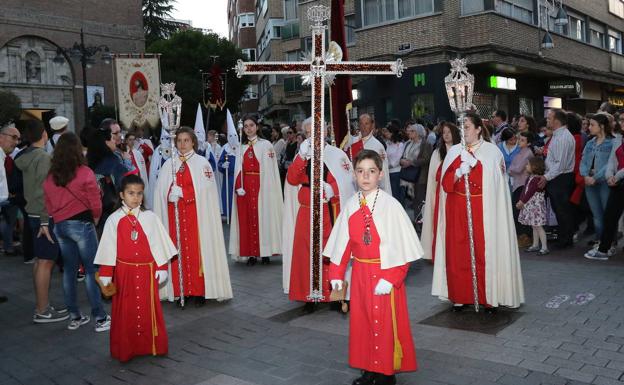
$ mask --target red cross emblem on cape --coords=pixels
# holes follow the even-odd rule
[[[348,161],[347,158],[343,158],[342,163],[342,168],[347,171],[350,171],[351,169],[351,165]]]
[[[273,151],[269,151],[268,154],[269,158],[274,158],[275,154]]]
[[[204,175],[205,175],[207,179],[211,179],[213,175],[213,172],[208,168],[204,168]]]

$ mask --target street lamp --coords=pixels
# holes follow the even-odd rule
[[[107,65],[111,63],[113,57],[108,46],[104,45],[94,46],[85,46],[83,29],[80,29],[80,43],[76,42],[69,48],[63,48],[59,47],[53,62],[59,64],[63,64],[65,61],[65,55],[66,55],[73,59],[80,60],[82,69],[83,85],[83,101],[84,107],[85,125],[87,125],[89,120],[89,113],[87,99],[87,80],[86,69],[92,67],[96,62],[94,57],[98,52],[102,52],[100,59]]]
[[[551,35],[549,31],[549,16],[557,8],[557,13],[554,20],[554,25],[563,27],[568,24],[568,16],[563,6],[563,0],[538,0],[537,3],[538,31],[538,39],[540,35],[540,30],[543,25],[545,34],[540,44],[542,49],[549,49],[554,48],[554,43]],[[543,23],[542,8],[544,8],[546,21]],[[541,50],[539,52],[541,56]]]

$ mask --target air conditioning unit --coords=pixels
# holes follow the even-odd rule
[[[399,45],[398,52],[401,53],[409,51],[411,51],[411,43],[404,43]]]

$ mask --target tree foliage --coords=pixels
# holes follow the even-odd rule
[[[18,120],[20,116],[21,112],[21,100],[15,94],[10,91],[6,90],[0,90],[0,127],[1,127],[13,121],[13,122]]]
[[[171,13],[174,9],[175,0],[142,0],[143,20],[143,24],[146,41],[146,46],[148,46],[154,42],[161,39],[165,39],[173,34],[177,30],[177,26],[167,19],[172,17]]]
[[[213,64],[212,56],[218,56],[216,62],[227,75],[227,106],[233,114],[238,108],[238,104],[249,82],[245,76],[241,79],[237,78],[233,69],[238,59],[246,60],[241,50],[228,40],[220,37],[215,33],[204,34],[198,31],[187,30],[174,33],[168,40],[160,40],[148,47],[147,51],[162,54],[160,62],[162,82],[175,82],[177,94],[183,99],[181,125],[194,126],[197,104],[202,102],[203,98],[201,76],[201,71],[208,72]],[[224,119],[224,114],[218,113],[211,116],[211,128],[219,130]]]

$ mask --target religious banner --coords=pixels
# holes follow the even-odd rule
[[[126,127],[141,126],[148,125],[151,127],[155,127],[159,124],[160,118],[158,110],[158,103],[160,96],[160,74],[159,61],[158,57],[145,58],[119,57],[114,57],[115,91],[120,122]]]
[[[222,110],[226,102],[226,73],[223,73],[219,65],[215,63],[209,72],[202,72],[203,96],[203,103],[206,108],[210,107],[213,111],[217,106]]]

